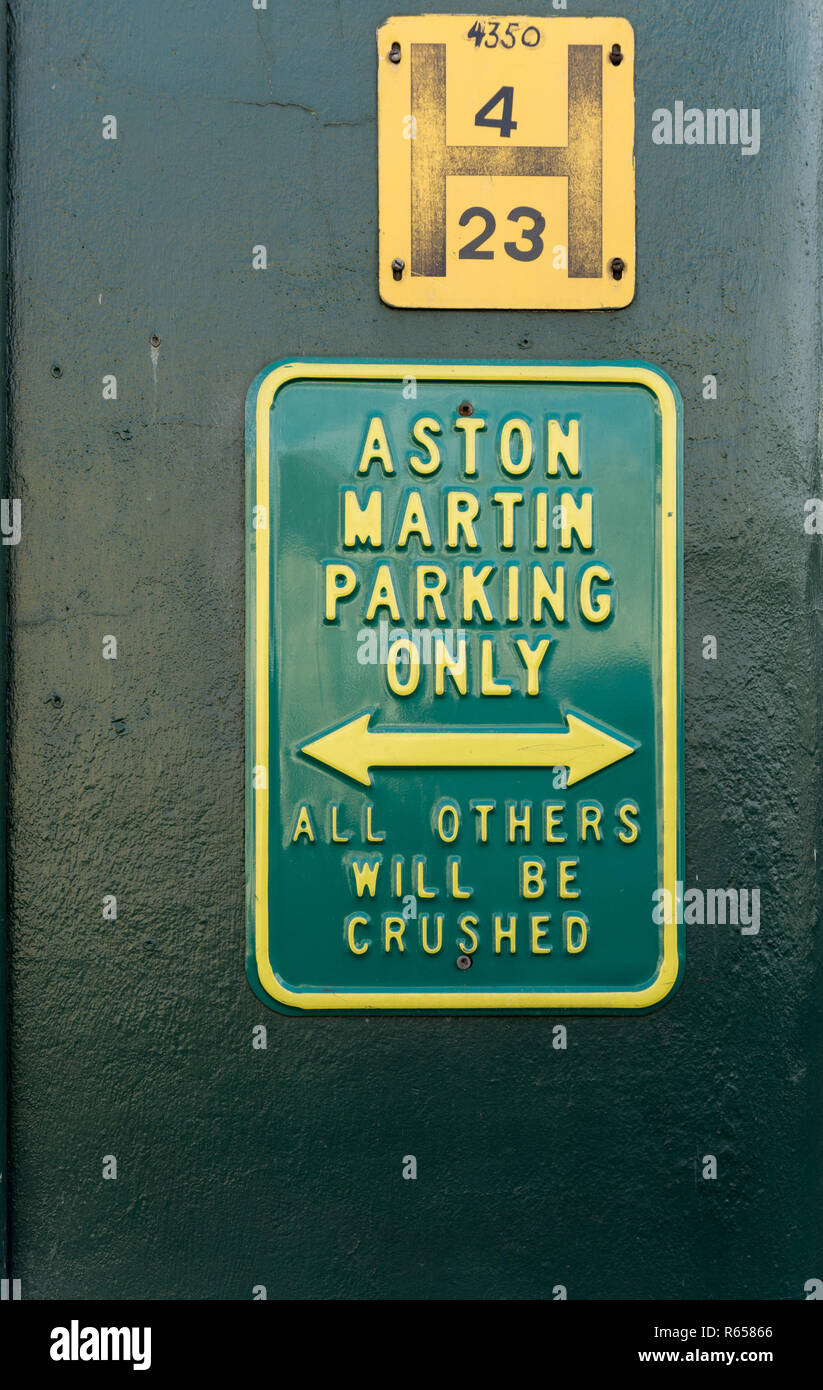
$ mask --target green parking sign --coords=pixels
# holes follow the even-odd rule
[[[672,903],[682,876],[680,605],[680,401],[666,376],[643,363],[575,364],[406,363],[325,360],[281,362],[258,375],[247,408],[247,878],[249,979],[260,998],[284,1011],[640,1010],[656,1006],[675,989],[683,965],[678,923],[656,909],[665,888]]]

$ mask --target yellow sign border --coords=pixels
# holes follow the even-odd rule
[[[295,380],[436,380],[636,384],[650,389],[660,405],[662,444],[661,520],[662,814],[664,885],[675,902],[680,829],[678,813],[678,598],[677,523],[678,514],[677,405],[671,385],[661,374],[642,364],[567,365],[426,363],[418,364],[310,361],[278,364],[260,380],[255,404],[256,488],[254,508],[265,508],[266,525],[254,532],[255,610],[252,624],[255,638],[252,766],[266,768],[265,785],[252,789],[254,825],[252,881],[255,961],[260,984],[275,1001],[303,1011],[349,1009],[436,1010],[561,1009],[646,1009],[662,1001],[674,987],[680,970],[676,921],[664,921],[662,962],[654,980],[641,990],[576,992],[380,992],[292,991],[273,972],[269,954],[268,877],[269,776],[270,576],[269,507],[270,413],[277,392]]]

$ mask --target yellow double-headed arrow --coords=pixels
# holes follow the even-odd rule
[[[566,766],[569,770],[567,785],[571,785],[634,753],[638,744],[603,729],[583,716],[566,713],[566,728],[535,728],[497,730],[443,729],[371,729],[371,711],[354,718],[299,748],[302,753],[366,786],[372,785],[371,768],[543,767]]]

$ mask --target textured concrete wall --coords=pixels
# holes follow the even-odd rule
[[[805,1280],[822,1274],[812,1211],[819,1208],[820,970],[814,840],[819,821],[820,539],[804,532],[804,501],[818,495],[820,16],[811,0],[624,0],[637,40],[638,293],[632,307],[616,313],[396,312],[379,303],[376,286],[375,26],[391,12],[388,0],[270,0],[266,12],[223,0],[12,0],[12,492],[23,499],[24,541],[11,553],[12,1263],[26,1297],[249,1298],[255,1284],[276,1296],[548,1297],[562,1283],[571,1298],[802,1297]],[[673,1001],[649,1017],[570,1019],[566,1051],[553,1051],[551,1018],[288,1018],[265,1012],[243,973],[243,399],[254,373],[278,356],[354,354],[385,357],[646,358],[673,376],[685,399],[685,612],[687,884],[762,888],[760,935],[720,927],[689,930],[685,982]],[[696,106],[760,107],[762,152],[652,145],[651,113],[680,99]],[[250,269],[255,243],[268,245],[269,270]],[[267,1023],[268,1050],[252,1050],[252,1027]],[[403,1155],[417,1155],[418,1181],[401,1179]],[[718,1157],[718,1179],[702,1180],[702,1155]],[[103,401],[101,380],[115,372],[119,399]],[[605,7],[569,0],[569,14],[602,14]],[[103,920],[102,898],[117,894],[117,921]],[[118,660],[101,659],[106,634],[118,637]],[[118,140],[100,138],[107,114],[118,117]],[[705,374],[718,376],[718,399],[702,399]],[[703,659],[704,635],[718,637],[718,660]],[[103,1157],[117,1157],[118,1180],[103,1180]]]

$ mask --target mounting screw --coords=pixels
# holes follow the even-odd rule
[[[152,334],[150,341],[150,345],[154,348],[158,348],[161,344],[161,340],[160,336],[156,334]]]
[[[458,415],[462,417],[469,417],[473,415],[473,405],[467,401],[463,401],[458,407]]]
[[[64,703],[62,696],[55,692],[47,698],[46,703],[50,703],[53,707],[58,710],[62,708]]]
[[[609,54],[609,61],[615,66],[619,66],[623,60],[624,55],[619,44],[615,42]]]
[[[63,373],[61,368],[58,364],[54,364],[51,368],[51,373],[53,377],[57,379],[61,378]]]
[[[626,265],[622,258],[616,257],[609,262],[609,270],[612,276],[617,281],[621,281]]]
[[[401,59],[401,48],[399,42],[393,42],[391,45],[388,56],[390,62],[396,65],[400,63]]]
[[[401,280],[405,267],[405,263],[403,259],[399,258],[394,258],[391,263],[391,267],[394,280],[397,281]]]
[[[462,971],[470,969],[472,965],[472,960],[470,956],[465,954],[458,956],[456,962],[457,968]]]

